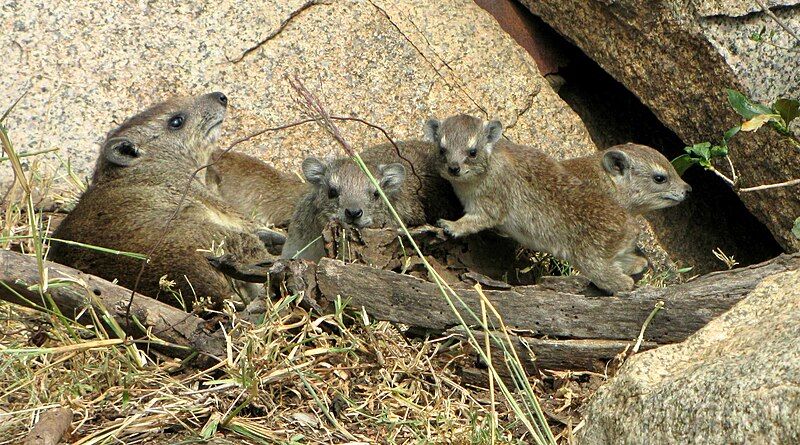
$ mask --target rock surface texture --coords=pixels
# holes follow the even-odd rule
[[[800,342],[800,272],[792,271],[771,276],[763,280],[747,298],[680,344],[665,346],[634,356],[610,382],[599,390],[587,406],[586,426],[580,433],[580,444],[704,443],[709,444],[751,443],[777,444],[800,443]]]
[[[536,144],[558,158],[585,154],[595,149],[579,117],[549,88],[530,57],[496,23],[493,18],[469,0],[422,1],[346,0],[336,1],[274,0],[252,5],[246,2],[155,2],[113,3],[94,1],[43,2],[34,0],[0,2],[0,28],[13,31],[0,33],[0,92],[0,110],[4,110],[25,91],[29,91],[7,120],[12,140],[20,152],[59,148],[58,154],[81,177],[90,175],[100,142],[118,122],[167,96],[220,90],[230,97],[232,109],[224,129],[223,145],[264,127],[279,126],[302,117],[285,76],[297,74],[320,97],[333,114],[358,116],[386,128],[394,138],[420,138],[424,121],[431,116],[443,117],[457,111],[486,112],[503,120],[511,139]],[[314,123],[265,135],[238,147],[286,170],[298,171],[304,155],[323,155],[340,150]],[[342,123],[344,133],[356,148],[385,141],[380,133],[356,123]],[[63,179],[67,168],[50,152],[48,167]],[[13,174],[7,164],[0,165],[0,184],[7,185]]]
[[[582,49],[585,53],[630,90],[687,144],[720,139],[722,132],[739,123],[739,118],[727,105],[724,88],[735,88],[761,103],[771,103],[778,97],[800,97],[800,43],[760,8],[757,2],[706,0],[624,0],[606,1],[562,0],[521,0],[529,9]],[[800,177],[800,153],[787,142],[765,128],[754,134],[742,134],[731,143],[731,157],[741,178],[741,187],[783,182]],[[780,244],[787,250],[799,250],[800,241],[790,234],[793,220],[800,215],[800,190],[795,186],[739,194],[744,203],[771,231]],[[765,2],[782,23],[795,30],[800,29],[800,7],[797,0],[771,0]],[[764,27],[764,42],[755,42],[749,38]]]

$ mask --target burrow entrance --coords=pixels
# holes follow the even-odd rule
[[[521,5],[511,0],[492,1],[476,0],[477,4],[491,13],[511,36],[530,53],[559,95],[579,116],[586,126],[594,143],[601,149],[627,142],[633,142],[652,146],[671,159],[681,154],[686,143],[660,122],[654,114],[631,92],[618,82],[578,48]],[[653,213],[647,217],[656,234],[658,241],[670,255],[684,266],[694,266],[693,273],[704,273],[712,270],[725,269],[725,265],[712,254],[712,250],[719,249],[742,265],[757,263],[778,255],[783,252],[767,228],[750,213],[732,189],[713,174],[694,166],[683,177],[694,188],[691,197],[679,206]]]

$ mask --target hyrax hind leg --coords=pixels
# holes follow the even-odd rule
[[[595,286],[603,290],[614,294],[619,292],[632,290],[634,286],[634,280],[623,271],[623,268],[615,261],[592,257],[583,256],[577,261],[573,260],[573,263],[581,273],[583,273]]]

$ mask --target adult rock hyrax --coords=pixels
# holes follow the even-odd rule
[[[567,171],[559,162],[535,148],[514,144],[501,139],[502,125],[497,121],[486,122],[478,118],[462,114],[450,117],[442,122],[431,119],[425,125],[425,136],[438,145],[440,175],[450,181],[464,208],[465,216],[455,221],[443,220],[438,223],[451,236],[460,237],[493,227],[529,248],[550,253],[569,262],[600,288],[612,292],[631,290],[635,282],[629,275],[641,272],[647,265],[647,260],[634,254],[637,231],[631,216],[611,197],[588,186]]]
[[[231,151],[225,153],[221,150],[216,150],[211,157],[216,161],[207,171],[206,182],[209,188],[215,191],[229,204],[261,227],[287,227],[294,211],[295,205],[308,189],[301,179],[295,175],[284,173],[256,158],[245,154]]]
[[[568,171],[596,189],[604,191],[615,199],[619,204],[633,215],[638,215],[676,205],[682,202],[691,190],[691,186],[683,181],[668,159],[653,148],[641,144],[627,143],[608,148],[592,155],[564,160],[561,163]]]
[[[331,221],[337,221],[345,227],[366,228],[395,227],[396,221],[380,197],[376,188],[353,160],[347,157],[330,160],[322,160],[311,157],[304,160],[302,169],[310,188],[306,195],[299,201],[289,227],[286,243],[281,255],[285,258],[302,258],[316,261],[324,255],[324,244],[321,239],[322,229]],[[450,184],[439,175],[435,161],[436,153],[432,144],[422,141],[403,141],[397,143],[397,149],[390,143],[368,147],[360,156],[376,178],[401,219],[407,226],[415,226],[434,222],[441,218],[455,218],[461,214],[460,206]]]
[[[162,275],[173,281],[188,305],[195,295],[199,298],[209,298],[217,304],[232,293],[225,276],[210,266],[200,249],[210,249],[213,243],[244,262],[256,262],[270,256],[262,243],[253,233],[255,229],[243,216],[206,188],[201,175],[191,180],[193,172],[208,162],[226,113],[227,99],[223,93],[212,93],[193,97],[175,99],[156,105],[127,120],[109,134],[102,146],[92,181],[75,208],[54,232],[53,237],[123,251],[151,254],[136,291],[181,306],[158,286]],[[116,279],[124,286],[133,288],[142,263],[136,259],[71,245],[53,242],[49,255],[52,260],[110,280]]]

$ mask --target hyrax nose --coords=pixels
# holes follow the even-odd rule
[[[458,176],[460,172],[460,166],[449,166],[448,169],[449,173],[454,176]]]
[[[220,92],[215,92],[210,95],[214,98],[214,99],[218,101],[222,106],[227,107],[228,102],[228,98],[227,97],[224,93]]]
[[[363,210],[359,208],[357,209],[352,209],[348,208],[346,209],[345,210],[345,216],[350,219],[354,220],[361,217],[363,214]]]

